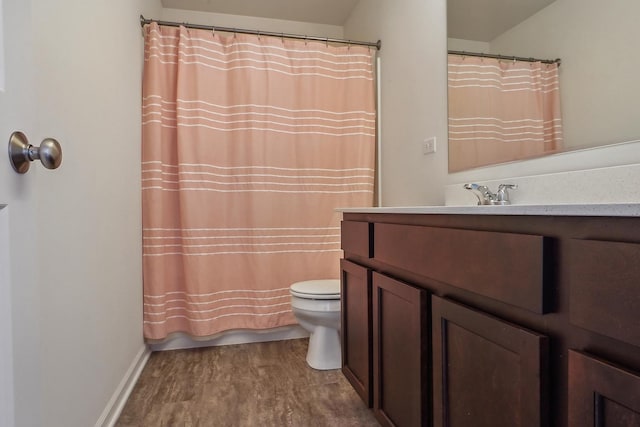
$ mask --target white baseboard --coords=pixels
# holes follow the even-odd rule
[[[145,345],[138,353],[131,364],[107,405],[105,409],[95,425],[97,427],[110,427],[114,426],[120,415],[139,377],[148,360],[151,353],[150,349]]]
[[[205,347],[274,341],[278,341],[292,339],[305,338],[309,336],[308,332],[298,325],[293,325],[265,330],[236,330],[228,331],[209,337],[195,339],[187,334],[177,333],[162,341],[148,341],[147,343],[152,351],[161,351]]]

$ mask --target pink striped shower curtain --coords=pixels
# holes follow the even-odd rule
[[[457,171],[490,164],[506,162],[554,152],[562,148],[562,130],[558,70],[558,65],[533,62],[510,61],[487,58],[450,54],[448,64],[449,140],[449,172]]]
[[[340,214],[333,210],[338,207],[372,206],[374,189],[375,120],[372,54],[368,48],[332,45],[272,37],[215,33],[210,31],[165,27],[153,23],[145,27],[145,63],[143,85],[142,192],[143,210],[144,333],[147,339],[161,339],[178,330],[194,336],[207,336],[231,329],[264,329],[297,323],[290,309],[289,285],[295,281],[339,277],[340,239]]]

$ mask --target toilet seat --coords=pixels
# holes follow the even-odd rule
[[[340,280],[336,279],[326,279],[322,280],[310,280],[293,283],[290,287],[290,294],[299,298],[321,300],[333,300],[340,299]]]

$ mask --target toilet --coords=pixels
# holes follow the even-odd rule
[[[293,283],[290,287],[292,310],[300,325],[310,333],[309,344],[306,359],[308,365],[315,369],[324,370],[337,369],[341,367],[340,319],[341,302],[340,297],[340,279],[326,279],[324,280],[310,280]]]

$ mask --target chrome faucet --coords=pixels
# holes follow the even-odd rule
[[[471,190],[478,199],[478,205],[506,205],[510,204],[508,189],[517,189],[517,185],[513,184],[500,184],[496,193],[491,192],[487,186],[470,183],[462,185],[464,189]]]

